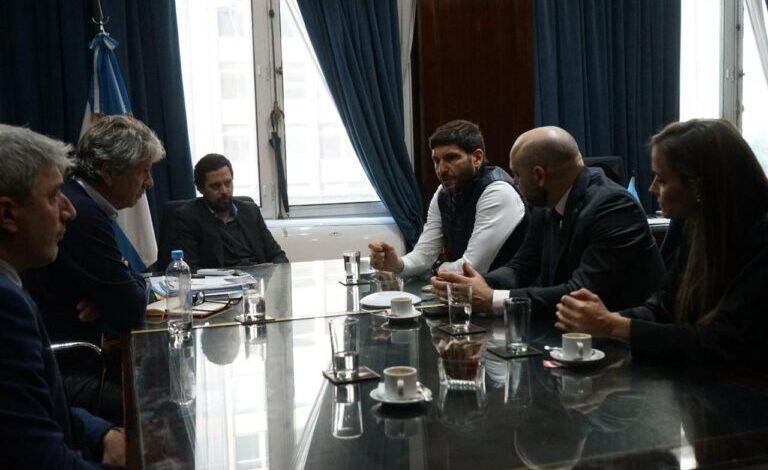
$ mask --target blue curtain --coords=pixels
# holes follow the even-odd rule
[[[421,199],[413,169],[408,156],[404,140],[402,90],[397,6],[395,0],[364,0],[351,2],[343,0],[298,0],[299,6],[311,41],[331,93],[363,168],[377,193],[392,215],[404,237],[408,251],[414,245],[422,229]]]
[[[28,125],[31,129],[73,143],[77,142],[82,124],[92,70],[92,52],[87,46],[97,30],[90,18],[95,16],[92,0],[8,0],[0,4],[0,122],[17,125]],[[182,83],[174,0],[102,0],[104,15],[110,17],[105,29],[120,42],[116,51],[135,115],[156,132],[166,147],[167,158],[153,167],[155,187],[147,193],[157,231],[157,216],[164,201],[194,197],[194,190]]]
[[[615,155],[623,157],[630,176],[636,176],[640,198],[647,211],[654,211],[656,203],[646,190],[651,181],[648,139],[666,124],[679,118],[680,0],[535,0],[534,5],[534,64],[535,122],[537,126],[556,125],[568,130],[577,139],[584,157]]]

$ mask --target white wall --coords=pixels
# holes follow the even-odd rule
[[[377,217],[375,218],[344,218],[298,219],[266,220],[267,224],[276,241],[281,245],[290,261],[308,261],[328,259],[340,259],[342,251],[349,249],[355,249],[360,250],[362,257],[367,257],[369,252],[367,245],[372,241],[385,241],[394,246],[399,254],[403,254],[404,244],[400,231],[390,217]]]

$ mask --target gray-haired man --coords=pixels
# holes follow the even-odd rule
[[[0,398],[0,450],[4,468],[94,468],[98,461],[119,465],[124,464],[125,441],[123,432],[102,419],[96,418],[81,409],[68,407],[61,379],[46,331],[34,302],[21,287],[19,272],[47,264],[56,259],[58,241],[64,236],[66,223],[75,217],[76,211],[61,190],[62,172],[68,165],[68,146],[25,129],[0,124],[0,221]]]
[[[133,272],[124,260],[117,243],[113,225],[117,216],[117,210],[133,206],[153,183],[150,169],[153,163],[163,158],[165,151],[155,134],[140,121],[126,116],[108,116],[96,122],[83,136],[77,146],[70,178],[64,183],[62,190],[77,210],[79,216],[70,225],[62,241],[56,261],[47,267],[27,273],[24,277],[25,285],[39,305],[52,339],[56,341],[82,340],[99,344],[103,332],[107,338],[116,338],[142,324],[146,303],[145,283],[140,274]],[[87,404],[78,397],[92,398],[93,379],[80,380],[83,366],[79,360],[62,362],[66,386],[74,403]],[[104,413],[112,419],[119,420],[120,397],[106,393],[103,398]]]

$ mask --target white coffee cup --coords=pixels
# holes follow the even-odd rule
[[[391,299],[390,312],[391,316],[405,316],[411,314],[413,307],[412,300],[410,297],[400,296]]]
[[[394,399],[406,399],[414,397],[418,393],[417,378],[417,369],[407,366],[394,366],[383,370],[384,378],[384,392],[387,397]]]
[[[591,335],[583,333],[566,333],[562,335],[562,353],[564,358],[568,360],[582,360],[590,358],[592,351],[592,339]]]

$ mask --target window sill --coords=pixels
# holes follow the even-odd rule
[[[265,221],[269,228],[306,227],[331,226],[356,226],[379,225],[396,225],[392,217],[386,216],[380,216],[376,217],[324,217],[312,218],[308,217],[302,218],[280,219],[271,219]]]

